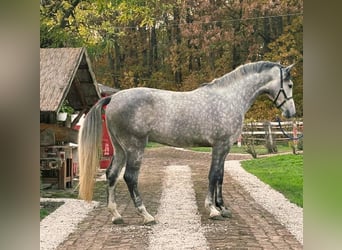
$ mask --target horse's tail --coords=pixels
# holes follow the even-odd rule
[[[96,172],[99,165],[99,149],[101,144],[102,134],[102,121],[101,114],[103,106],[108,104],[111,99],[110,96],[99,100],[90,110],[86,116],[82,125],[81,126],[78,137],[78,148],[79,170],[79,197],[87,201],[91,201],[92,200],[95,177]]]

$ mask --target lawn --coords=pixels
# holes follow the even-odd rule
[[[289,155],[280,155],[264,158],[260,158],[241,162],[242,167],[247,171],[255,175],[262,181],[270,185],[274,189],[280,192],[288,199],[293,203],[297,204],[298,206],[303,207],[303,155],[287,154]]]
[[[73,188],[61,189],[52,188],[50,189],[41,189],[40,192],[40,197],[49,198],[69,198],[78,199],[78,189]],[[106,191],[107,182],[105,181],[98,181],[95,183],[93,200],[96,201],[102,202],[106,202]],[[64,202],[52,202],[49,201],[45,202],[41,202],[40,205],[40,220],[41,220],[58,208],[60,206],[64,204]],[[78,181],[74,181],[73,183],[74,187],[76,187],[78,183]]]
[[[40,205],[40,220],[41,220],[54,211],[60,206],[64,204],[64,202],[41,202]]]
[[[249,154],[246,152],[246,148],[244,146],[238,147],[237,145],[233,145],[233,146],[230,151],[230,153],[234,153]],[[266,147],[263,145],[256,145],[255,148],[257,155],[263,155],[268,154]],[[277,145],[277,148],[279,153],[286,152],[291,152],[292,150],[290,146],[286,145]],[[203,152],[211,152],[211,147],[192,147],[191,150]]]
[[[245,146],[238,147],[237,145],[233,145],[230,151],[230,153],[235,153],[248,154]],[[290,146],[286,144],[282,143],[284,144],[278,144],[277,147],[279,153],[288,152],[292,152],[292,150]],[[255,149],[257,153],[257,155],[263,155],[268,154],[266,147],[263,145],[255,145]],[[210,147],[192,147],[188,149],[201,152],[211,152],[212,148]],[[164,145],[157,143],[153,142],[149,142],[147,145],[147,148],[152,148],[161,147]]]

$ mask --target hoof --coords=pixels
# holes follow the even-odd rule
[[[228,209],[224,208],[226,209],[222,209],[220,212],[222,217],[227,218],[232,218],[232,214],[231,213]]]
[[[120,217],[113,219],[112,222],[114,224],[123,224],[124,222],[122,218]]]
[[[150,220],[152,221],[144,221],[144,223],[143,224],[147,226],[151,226],[157,224],[155,220]]]
[[[220,215],[216,215],[214,216],[210,216],[209,219],[214,220],[224,220],[225,218]]]

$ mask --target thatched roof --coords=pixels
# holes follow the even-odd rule
[[[85,48],[49,48],[45,49],[40,49],[40,108],[41,112],[58,112],[66,98],[75,111],[85,111],[95,104],[100,97],[100,93],[96,81],[94,74],[91,68],[91,64]]]

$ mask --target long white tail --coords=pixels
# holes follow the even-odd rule
[[[101,143],[102,135],[102,125],[101,112],[104,105],[108,104],[112,97],[106,97],[97,102],[90,110],[86,116],[82,125],[81,126],[78,137],[79,178],[79,197],[87,201],[91,201],[93,196],[93,192],[95,180],[95,176],[97,169],[99,165],[99,155]]]

